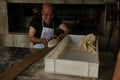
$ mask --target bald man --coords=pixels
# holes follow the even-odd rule
[[[63,31],[64,33],[63,32],[63,37],[65,37],[69,32],[68,28],[67,27],[62,21],[63,20],[59,19],[56,15],[55,17],[53,5],[49,3],[44,3],[42,6],[41,14],[38,15],[33,18],[30,24],[29,33],[29,39],[33,44],[35,49],[36,48],[43,48],[47,46],[49,40],[53,39],[54,37],[55,39],[55,33],[54,35],[55,29],[59,29]],[[59,36],[56,37],[59,39]]]

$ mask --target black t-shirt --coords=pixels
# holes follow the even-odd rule
[[[36,30],[35,37],[40,38],[42,31],[42,15],[40,14],[38,15],[36,15],[32,20],[30,24],[30,26],[31,26]],[[56,29],[62,22],[63,21],[56,16],[53,17],[54,29]],[[47,27],[45,24],[45,23],[43,24]],[[52,26],[52,23],[51,24]],[[50,27],[50,26],[49,25],[49,27]]]

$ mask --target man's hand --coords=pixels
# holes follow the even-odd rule
[[[41,38],[40,41],[40,43],[43,43],[46,47],[48,44],[48,39],[44,38]]]
[[[55,38],[59,41],[61,41],[64,37],[64,35],[62,34],[60,35],[55,35]]]

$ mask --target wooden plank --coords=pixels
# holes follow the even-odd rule
[[[29,1],[27,0],[7,0],[7,2],[16,3],[27,3]]]
[[[83,0],[68,0],[68,4],[83,4]]]
[[[54,48],[43,48],[45,49],[38,50],[36,53],[32,54],[24,59],[20,62],[18,62],[14,65],[9,68],[4,72],[1,74],[0,75],[0,80],[12,80],[16,78],[17,76],[18,75],[22,72],[32,64],[45,55],[53,49]]]
[[[84,3],[87,4],[102,4],[102,0],[84,0]]]

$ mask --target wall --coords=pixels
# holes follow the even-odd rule
[[[8,25],[7,14],[7,6],[6,8],[7,5],[5,1],[4,0],[0,0],[0,46],[4,46],[4,42],[5,34],[7,34],[8,30],[7,32],[8,29]]]

